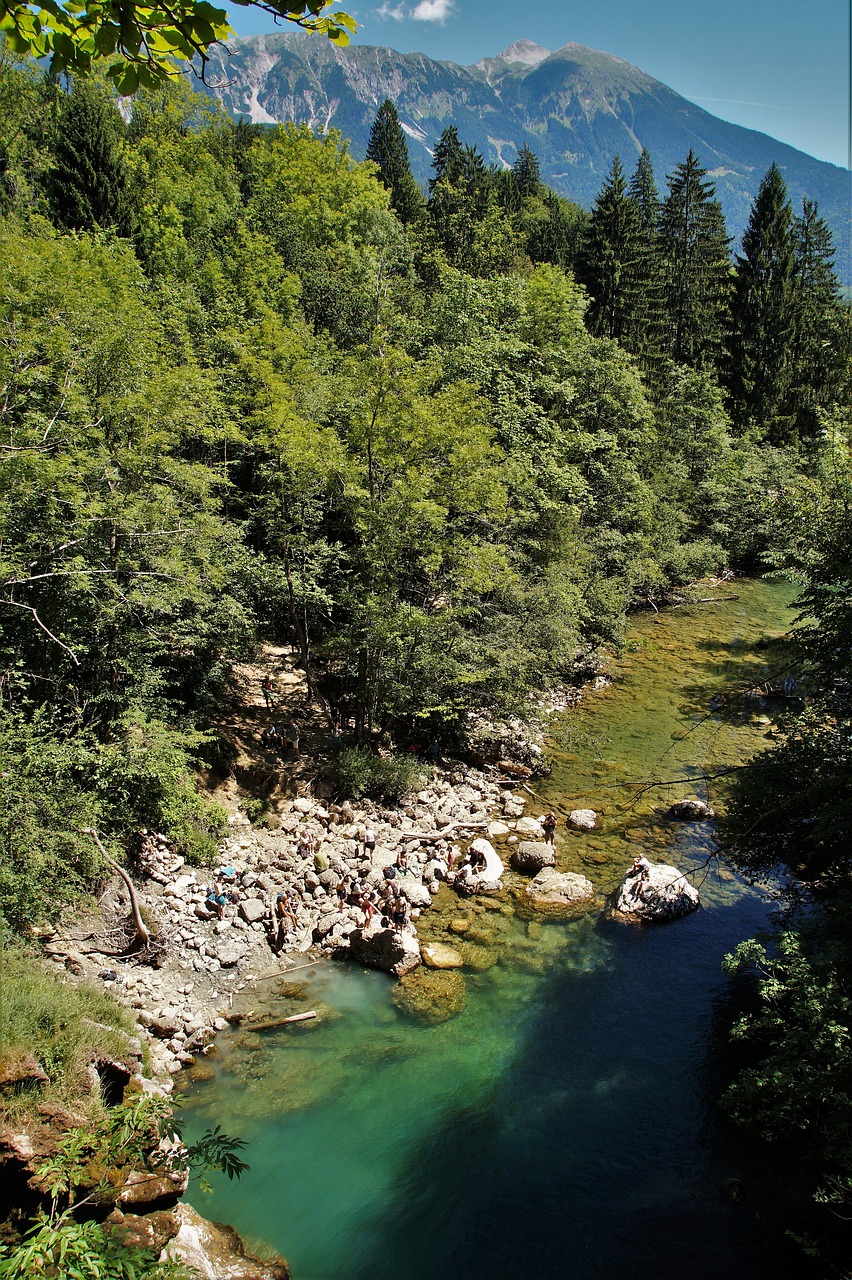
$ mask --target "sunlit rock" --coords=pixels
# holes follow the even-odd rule
[[[626,876],[617,894],[613,911],[621,915],[655,922],[663,922],[680,918],[698,909],[700,902],[698,890],[691,884],[684,873],[666,864],[653,864],[643,858],[637,860],[637,865]]]

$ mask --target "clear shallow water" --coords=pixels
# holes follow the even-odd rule
[[[713,847],[711,827],[668,823],[661,815],[674,797],[702,790],[689,783],[637,795],[638,784],[735,762],[749,754],[766,730],[754,720],[768,708],[748,699],[711,711],[711,702],[737,685],[757,684],[783,661],[763,638],[780,634],[789,623],[788,588],[741,581],[712,594],[739,596],[738,600],[641,618],[611,688],[590,695],[555,734],[555,770],[538,794],[562,813],[586,804],[601,813],[599,829],[587,836],[560,829],[558,866],[585,872],[604,893],[617,883],[638,846],[698,873],[704,910],[669,927],[645,930],[605,923],[598,913],[559,925],[516,917],[511,904],[473,908],[445,891],[423,921],[434,936],[459,942],[444,930],[452,917],[468,917],[467,1003],[461,1015],[437,1027],[416,1026],[393,1007],[390,981],[382,975],[328,965],[296,975],[306,1007],[328,1010],[322,1022],[261,1035],[225,1037],[214,1080],[194,1086],[185,1102],[193,1133],[215,1123],[247,1139],[251,1170],[240,1183],[217,1182],[213,1197],[195,1197],[205,1215],[232,1222],[247,1239],[273,1246],[287,1256],[296,1280],[495,1280],[612,1277],[762,1280],[798,1272],[763,1227],[773,1190],[771,1178],[722,1126],[713,1107],[715,1022],[726,993],[719,965],[725,952],[765,924],[770,902],[728,873],[702,867]],[[743,1179],[743,1197],[734,1205],[723,1193],[734,1176]]]

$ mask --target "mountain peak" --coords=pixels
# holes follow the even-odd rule
[[[521,63],[531,66],[536,66],[550,55],[551,51],[527,39],[519,39],[496,56],[507,62]]]

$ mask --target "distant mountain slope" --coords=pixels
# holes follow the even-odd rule
[[[229,112],[266,123],[287,120],[304,121],[314,128],[336,128],[352,141],[353,155],[363,157],[378,104],[387,96],[395,102],[409,141],[413,172],[424,185],[430,173],[431,152],[442,130],[452,122],[465,142],[476,144],[490,163],[512,165],[519,148],[526,144],[539,156],[543,179],[561,193],[589,208],[617,152],[630,173],[643,144],[651,153],[661,192],[668,174],[692,147],[715,180],[731,233],[739,239],[761,178],[774,160],[782,169],[796,210],[805,195],[817,201],[834,234],[841,280],[851,282],[849,173],[760,133],[718,119],[632,65],[616,57],[571,42],[553,52],[522,39],[498,56],[467,67],[380,47],[355,45],[342,49],[299,32],[245,39],[234,44],[231,52],[213,56],[208,78]]]

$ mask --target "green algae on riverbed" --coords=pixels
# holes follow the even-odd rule
[[[732,1171],[749,1182],[758,1176],[717,1130],[706,1064],[715,1001],[725,992],[719,966],[723,953],[765,922],[769,903],[733,875],[702,866],[714,843],[711,825],[669,823],[664,812],[679,795],[704,793],[698,775],[741,760],[764,743],[763,707],[747,700],[712,708],[713,699],[766,680],[777,658],[771,641],[788,625],[787,587],[739,581],[723,589],[739,600],[637,618],[630,651],[613,668],[614,684],[589,696],[555,727],[554,772],[537,790],[542,804],[563,814],[588,806],[600,813],[599,827],[588,835],[559,826],[558,865],[588,875],[602,892],[617,884],[637,846],[700,874],[704,910],[672,926],[645,930],[605,924],[597,911],[562,923],[516,916],[512,900],[461,901],[444,888],[422,919],[423,934],[490,962],[457,971],[465,985],[466,1006],[441,1025],[421,1026],[392,1005],[392,983],[380,974],[326,964],[306,974],[307,1007],[322,1000],[342,1016],[297,1038],[271,1033],[250,1053],[223,1036],[216,1080],[195,1087],[188,1099],[191,1131],[216,1123],[247,1139],[251,1171],[240,1185],[218,1181],[210,1212],[287,1254],[296,1280],[407,1280],[581,1279],[628,1274],[636,1280],[715,1280],[721,1273],[758,1280],[781,1275],[778,1256],[717,1190]],[[644,781],[684,776],[685,784],[637,793]],[[710,799],[724,802],[722,786],[714,783]]]

